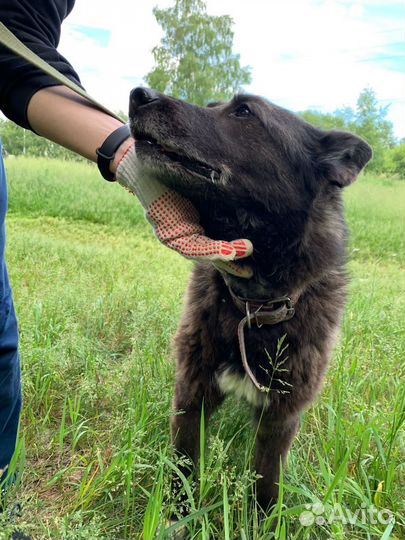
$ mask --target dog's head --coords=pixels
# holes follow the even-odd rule
[[[325,132],[312,126],[296,115],[259,97],[250,95],[237,95],[229,103],[214,103],[204,107],[198,107],[146,88],[136,88],[131,92],[129,113],[131,130],[136,140],[137,155],[145,170],[152,169],[154,175],[163,182],[190,195],[207,194],[227,196],[240,202],[246,199],[258,202],[275,212],[298,210],[305,206],[320,188],[335,190],[351,184],[371,157],[372,153],[368,144],[360,138],[348,133],[336,131]]]
[[[346,229],[342,213],[340,189],[353,182],[372,155],[369,145],[353,134],[335,131],[326,132],[316,128],[290,112],[256,96],[238,95],[227,103],[214,103],[205,107],[198,107],[144,88],[136,88],[131,92],[129,113],[131,130],[136,140],[136,148],[142,175],[149,175],[183,194],[193,202],[199,212],[201,223],[209,237],[230,240],[243,237],[253,240],[254,252],[248,262],[254,267],[254,277],[248,281],[225,275],[225,280],[232,280],[232,288],[246,297],[264,297],[269,290],[284,293],[300,283],[319,278],[328,268],[333,269],[344,263]]]

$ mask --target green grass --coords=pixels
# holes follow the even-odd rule
[[[103,539],[168,538],[166,518],[174,503],[170,491],[170,474],[177,466],[170,449],[169,428],[174,370],[170,343],[177,324],[191,263],[160,246],[154,238],[136,201],[120,187],[103,182],[90,165],[27,159],[9,159],[10,211],[8,221],[8,261],[20,325],[24,388],[24,409],[19,447],[13,467],[24,472],[7,501],[21,500],[25,507],[19,525],[36,538]],[[254,436],[249,426],[249,408],[229,398],[199,443],[206,451],[199,467],[200,486],[184,479],[190,512],[185,522],[189,538],[324,539],[405,538],[405,454],[404,431],[405,411],[404,316],[404,183],[364,176],[346,192],[346,206],[351,235],[350,255],[351,293],[344,322],[341,342],[336,352],[324,390],[317,403],[303,416],[302,429],[294,444],[280,484],[280,502],[271,515],[265,516],[253,505],[254,475],[249,469]],[[371,505],[391,511],[396,524],[375,522],[359,517],[353,525],[338,517],[330,522],[302,525],[299,518],[309,505],[322,503],[326,509],[321,517],[329,517],[336,504],[353,513],[367,510]],[[0,521],[0,538],[5,537],[10,525]]]

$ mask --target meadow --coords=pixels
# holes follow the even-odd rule
[[[170,491],[170,475],[177,467],[170,447],[169,428],[174,370],[171,342],[182,307],[182,299],[192,264],[160,245],[154,238],[137,201],[120,187],[103,181],[92,165],[32,158],[9,158],[6,163],[9,178],[8,261],[20,327],[24,390],[24,407],[18,450],[11,468],[21,474],[7,501],[10,508],[17,500],[24,505],[18,526],[36,539],[157,539],[171,537],[166,517],[175,504]],[[346,212],[351,234],[349,250],[350,294],[341,337],[321,397],[305,415],[280,483],[279,505],[267,516],[258,511],[254,503],[254,474],[249,469],[254,441],[248,406],[230,397],[212,421],[205,437],[201,437],[202,459],[199,468],[199,483],[184,479],[190,515],[181,524],[188,528],[187,538],[210,539],[403,539],[405,535],[405,476],[404,247],[405,183],[392,179],[365,175],[345,193]],[[4,516],[0,522],[0,538],[6,538],[11,528]]]

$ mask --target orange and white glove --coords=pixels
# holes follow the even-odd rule
[[[136,195],[145,210],[147,219],[151,224],[158,239],[166,246],[174,250],[189,259],[211,261],[219,269],[242,278],[250,278],[253,273],[249,266],[240,266],[232,261],[250,256],[253,251],[252,243],[246,239],[240,239],[229,242],[218,240],[213,240],[204,235],[204,231],[199,222],[199,214],[190,201],[157,181],[143,170],[140,172],[134,143],[127,150],[118,164],[115,175],[118,182]]]

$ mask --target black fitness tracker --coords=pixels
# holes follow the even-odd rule
[[[104,179],[111,182],[115,180],[114,174],[110,170],[110,165],[114,158],[117,150],[125,140],[131,136],[130,130],[128,124],[125,124],[112,132],[103,143],[96,151],[97,155],[97,164],[100,172]]]

